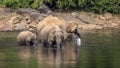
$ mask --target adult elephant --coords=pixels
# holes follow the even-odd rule
[[[67,32],[66,32],[63,30],[59,28],[59,26],[52,24],[51,25],[47,25],[40,31],[38,31],[38,40],[41,41],[44,46],[50,46],[55,45],[59,46],[62,45],[64,39],[67,38]]]
[[[37,34],[38,40],[38,41],[42,43],[43,45],[48,46],[48,41],[47,43],[48,38],[48,35],[50,31],[56,27],[56,25],[52,24],[51,25],[47,25],[42,28],[41,30],[37,31],[38,35]]]
[[[28,45],[29,46],[33,45],[33,46],[37,45],[36,36],[37,35],[27,30],[25,31],[23,31],[18,34],[17,39],[17,44],[21,46]]]
[[[81,36],[80,31],[79,24],[75,23],[68,23],[67,28],[67,30],[66,30],[68,33],[68,38],[73,39],[71,40],[76,41],[77,45],[80,46],[81,44]]]
[[[56,17],[49,15],[51,16],[49,16],[45,18],[41,21],[39,22],[36,28],[36,32],[37,36],[39,31],[40,32],[45,26],[54,24],[55,25],[59,26],[61,29],[66,30],[66,26],[67,24],[63,21]]]
[[[50,46],[54,46],[58,48],[61,48],[63,44],[63,43],[67,37],[67,35],[68,35],[66,31],[61,29],[57,26],[49,32],[48,38],[48,42]]]

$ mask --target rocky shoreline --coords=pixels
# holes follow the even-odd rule
[[[92,13],[86,12],[64,12],[66,13],[62,12],[54,12],[49,9],[48,9],[44,11],[44,9],[40,10],[42,9],[37,10],[29,9],[22,8],[17,10],[18,11],[12,11],[11,9],[7,8],[0,8],[0,31],[8,31],[23,30],[33,30],[35,29],[37,24],[46,17],[50,15],[56,16],[57,17],[67,23],[72,22],[70,23],[75,23],[79,24],[79,28],[82,30],[104,29],[119,28],[120,22],[120,16],[109,14],[111,13],[99,14]]]

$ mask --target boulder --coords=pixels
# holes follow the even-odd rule
[[[51,10],[50,9],[47,5],[44,4],[38,8],[38,10],[40,13],[51,14],[54,12]]]
[[[17,30],[25,30],[29,27],[26,26],[28,25],[24,23],[19,23],[17,24],[16,24],[14,29]]]
[[[118,24],[116,23],[111,23],[111,27],[114,28],[118,28]]]
[[[104,16],[100,15],[99,18],[101,20],[105,20],[106,18]]]
[[[72,16],[80,20],[84,23],[88,24],[92,23],[92,20],[88,17],[82,14],[79,14],[75,12],[74,12],[70,14],[72,15],[70,16]]]
[[[32,9],[21,8],[19,9],[18,9],[17,13],[22,15],[23,14],[30,14]]]
[[[29,25],[30,28],[36,28],[37,23],[33,22],[32,21]]]
[[[2,29],[3,32],[7,32],[15,30],[14,29],[7,27],[6,27]]]
[[[113,18],[112,14],[108,13],[105,13],[103,16],[107,19],[112,19]]]
[[[10,8],[5,8],[4,11],[8,13],[10,13],[14,11],[14,9]]]
[[[34,19],[38,18],[40,15],[40,13],[36,12],[31,12],[30,15],[31,18]]]
[[[12,31],[14,30],[12,24],[4,23],[5,24],[1,23],[0,27],[0,31],[5,31],[3,32]]]

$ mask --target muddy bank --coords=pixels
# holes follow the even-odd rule
[[[46,17],[50,15],[52,15],[58,17],[59,19],[64,20],[64,22],[68,23],[72,22],[70,23],[76,23],[78,24],[80,29],[83,30],[99,29],[107,29],[116,28],[120,28],[119,26],[120,20],[120,16],[118,15],[113,15],[109,13],[101,14],[99,16],[99,14],[84,12],[68,12],[64,13],[60,12],[52,12],[51,10],[39,12],[42,10],[38,11],[39,10],[26,9],[21,9],[14,11],[10,10],[12,9],[6,8],[0,8],[0,31],[7,31],[22,30],[33,30],[35,29],[37,24]]]

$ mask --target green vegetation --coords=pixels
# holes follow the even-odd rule
[[[42,4],[43,2],[43,0],[0,0],[0,6],[3,6],[16,9],[17,8],[24,8],[22,7],[27,8],[36,8]]]
[[[0,0],[0,6],[3,6],[13,8],[20,8],[18,7],[22,8],[20,7],[31,8],[37,8],[44,3],[50,7],[51,8],[55,10],[57,9],[58,10],[62,10],[60,9],[65,10],[74,10],[72,9],[77,10],[82,10],[89,11],[97,13],[102,13],[106,12],[115,13],[120,13],[120,0]]]

